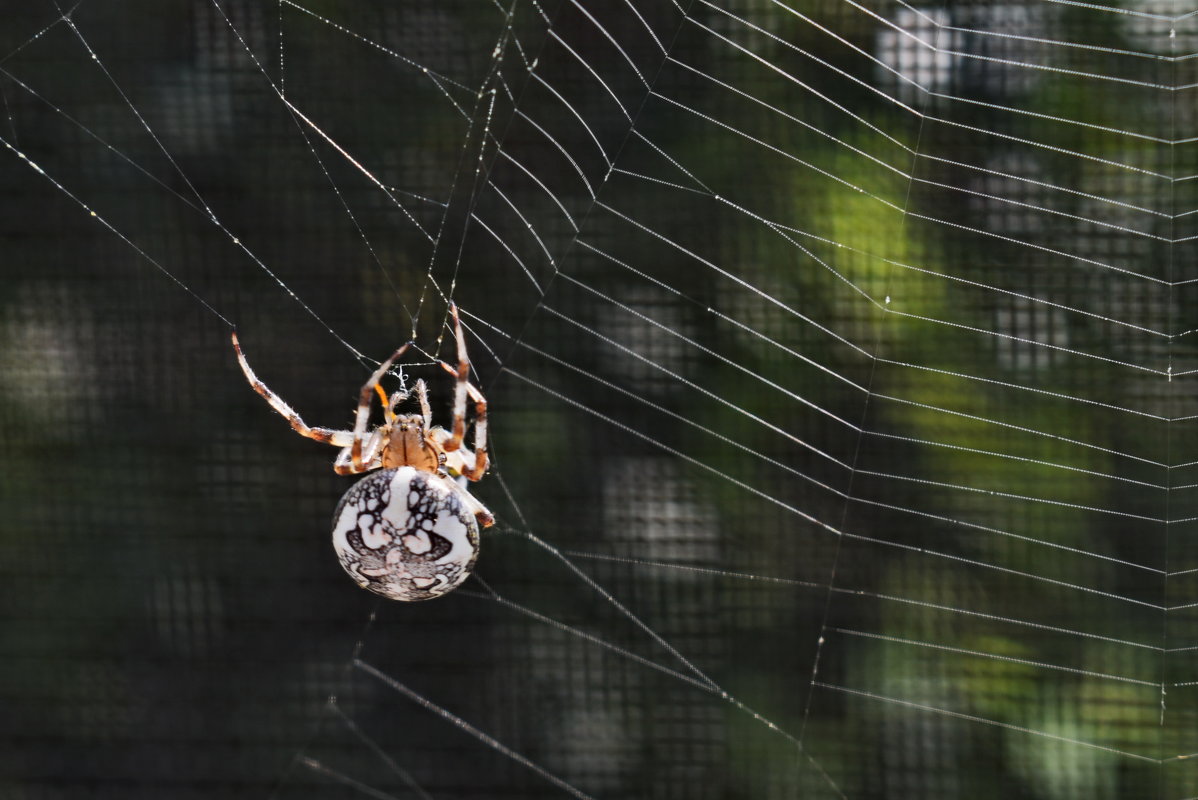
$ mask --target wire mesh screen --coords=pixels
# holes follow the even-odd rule
[[[1198,16],[1179,3],[618,0],[334,2],[227,0],[50,3],[7,3],[0,28],[0,167],[5,196],[0,304],[0,795],[14,800],[98,798],[1184,798],[1198,796],[1194,655],[1196,446],[1193,89]],[[415,381],[427,382],[433,424],[452,430],[457,355],[450,303],[459,310],[473,383],[488,405],[491,470],[465,490],[493,513],[472,578],[439,599],[405,604],[366,593],[342,569],[330,543],[333,509],[356,479],[333,473],[338,449],[300,436],[246,381],[229,339],[234,328],[257,377],[309,425],[351,432],[364,381],[401,343],[413,342],[381,387],[416,414]],[[369,430],[389,420],[368,387]],[[473,397],[463,442],[480,444]]]

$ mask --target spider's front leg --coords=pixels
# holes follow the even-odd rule
[[[393,365],[413,343],[409,342],[403,345],[388,359],[382,363],[361,388],[360,395],[350,447],[350,465],[354,474],[367,471],[370,459],[363,460],[362,455],[363,439],[369,419],[372,398],[382,378]],[[377,446],[371,446],[371,452]],[[373,436],[371,442],[376,441]]]
[[[451,303],[450,310],[453,318],[458,360],[457,369],[444,362],[440,362],[443,369],[456,378],[453,412],[452,434],[442,445],[447,452],[453,452],[462,447],[466,425],[466,402],[468,396],[474,404],[475,410],[474,462],[460,473],[470,481],[478,481],[485,474],[488,462],[487,453],[486,401],[480,390],[469,383],[470,364],[466,350],[465,342],[456,305]]]
[[[471,481],[479,481],[486,472],[488,465],[487,434],[487,403],[480,390],[470,384],[466,384],[466,390],[474,405],[475,414],[474,427],[473,451],[474,459],[473,465],[463,470],[461,474]]]
[[[232,331],[232,343],[239,363],[248,381],[254,390],[268,402],[275,411],[287,419],[296,432],[307,438],[341,447],[348,447],[352,442],[352,432],[318,427],[313,428],[306,425],[296,411],[265,385],[253,372],[240,346],[236,331]]]
[[[451,303],[449,308],[453,319],[458,361],[457,369],[444,362],[440,362],[443,369],[456,378],[454,395],[452,436],[445,444],[445,450],[450,451],[457,450],[462,444],[465,433],[465,409],[470,366],[456,304]]]

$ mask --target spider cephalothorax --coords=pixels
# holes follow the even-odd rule
[[[403,345],[375,371],[361,389],[352,431],[308,427],[294,410],[254,375],[241,349],[235,331],[231,337],[240,365],[251,385],[300,435],[343,448],[333,463],[336,473],[345,475],[371,472],[344,495],[334,515],[333,543],[344,569],[364,588],[392,599],[409,601],[435,598],[458,586],[469,574],[478,553],[479,528],[494,524],[492,514],[467,491],[468,481],[478,481],[487,470],[486,399],[469,381],[469,363],[456,307],[450,304],[459,361],[456,368],[440,361],[442,367],[456,378],[452,431],[433,426],[425,382],[417,381],[412,392],[400,391],[388,397],[379,383],[412,343]],[[467,397],[475,407],[473,451],[464,445]],[[384,423],[367,432],[374,395],[381,400]],[[397,408],[414,394],[420,408],[420,414],[397,414]]]

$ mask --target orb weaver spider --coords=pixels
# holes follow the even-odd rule
[[[311,427],[281,398],[256,377],[242,350],[235,331],[231,338],[240,365],[252,388],[302,436],[342,448],[333,465],[340,475],[371,473],[348,489],[334,512],[333,543],[342,567],[362,588],[395,600],[412,601],[436,598],[454,589],[468,577],[479,553],[479,528],[491,526],[495,519],[482,503],[467,492],[468,482],[479,481],[487,471],[487,403],[480,390],[469,382],[469,362],[456,305],[450,304],[457,349],[457,367],[438,361],[441,367],[456,378],[451,431],[433,425],[425,381],[419,379],[411,392],[400,390],[388,397],[379,382],[413,344],[408,341],[380,365],[361,388],[352,431]],[[467,399],[474,405],[473,450],[465,446]],[[377,394],[385,421],[367,433],[373,402]],[[398,407],[414,395],[421,413],[399,414]]]

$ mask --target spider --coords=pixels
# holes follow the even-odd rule
[[[378,367],[361,389],[352,431],[308,427],[296,412],[254,374],[233,331],[232,342],[241,367],[249,383],[300,435],[342,448],[333,466],[338,475],[370,473],[347,490],[333,515],[333,543],[342,567],[361,587],[391,599],[409,601],[432,599],[453,590],[468,577],[479,552],[479,528],[493,525],[494,518],[484,505],[467,492],[468,482],[480,480],[488,468],[486,415],[487,403],[481,392],[469,382],[469,362],[456,306],[450,305],[457,348],[457,368],[439,361],[441,367],[456,378],[452,430],[432,426],[426,383],[418,379],[412,392],[399,391],[388,397],[379,382],[412,345],[409,341]],[[465,446],[467,398],[475,405],[473,451]],[[383,409],[384,423],[366,432],[376,393]],[[414,394],[421,413],[399,414],[397,408]]]

